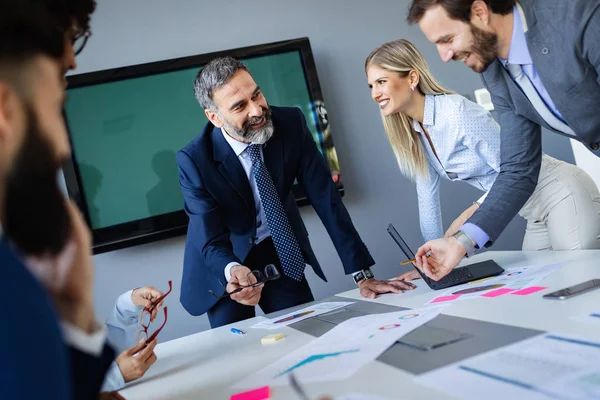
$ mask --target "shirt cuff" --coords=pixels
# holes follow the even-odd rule
[[[224,274],[227,282],[229,282],[231,279],[231,268],[235,266],[241,265],[240,263],[236,262],[231,262],[225,267],[224,272]]]
[[[126,383],[125,384],[124,378],[120,369],[116,361],[113,361],[108,370],[101,388],[101,392],[108,392],[117,391],[124,388]]]
[[[471,239],[477,243],[478,248],[482,249],[489,240],[489,235],[478,226],[471,223],[466,223],[459,229],[462,231]]]
[[[107,335],[106,327],[103,325],[98,325],[98,329],[89,335],[82,330],[68,322],[62,320],[61,325],[63,337],[65,342],[72,347],[82,352],[93,356],[98,357],[102,354]]]
[[[132,300],[132,296],[133,290],[129,290],[118,297],[116,303],[116,307],[118,312],[122,315],[137,319],[139,315],[144,307],[135,305]]]

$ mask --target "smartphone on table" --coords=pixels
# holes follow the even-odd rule
[[[600,279],[593,279],[588,281],[575,285],[544,295],[543,298],[550,299],[557,299],[562,300],[570,298],[580,294],[582,294],[595,289],[600,288]]]

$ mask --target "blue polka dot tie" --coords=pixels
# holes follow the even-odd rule
[[[271,177],[261,157],[261,145],[254,144],[249,146],[246,151],[249,153],[252,163],[253,172],[273,242],[283,268],[283,273],[294,280],[301,281],[304,274],[305,262],[297,240],[293,232]]]

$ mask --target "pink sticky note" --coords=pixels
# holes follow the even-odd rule
[[[514,289],[505,288],[501,288],[499,289],[493,290],[484,294],[480,295],[483,297],[494,298],[514,291]]]
[[[240,393],[232,395],[229,400],[264,400],[270,398],[270,390],[269,386],[265,386],[260,388]]]
[[[436,298],[435,299],[431,301],[431,304],[444,302],[452,301],[459,298],[462,295],[451,295],[447,296],[443,296]]]
[[[525,288],[511,293],[513,295],[519,295],[523,296],[528,295],[547,289],[547,287],[532,286],[532,287]]]

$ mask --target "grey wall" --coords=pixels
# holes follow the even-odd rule
[[[98,8],[92,20],[93,35],[78,61],[78,72],[87,72],[307,36],[310,38],[319,75],[330,117],[347,193],[344,201],[358,230],[378,263],[374,270],[378,278],[389,278],[403,271],[397,266],[402,256],[386,233],[386,225],[392,221],[412,247],[416,248],[421,242],[414,185],[400,174],[384,134],[377,107],[371,100],[363,69],[364,59],[373,48],[389,40],[407,38],[420,48],[428,60],[435,76],[449,88],[472,97],[473,90],[481,87],[478,76],[459,63],[443,64],[434,48],[416,27],[408,27],[404,20],[409,0],[307,0],[300,2],[269,0],[213,2],[193,0],[99,0]],[[209,328],[206,317],[190,317],[178,302],[182,266],[184,237],[170,240],[96,256],[95,298],[99,317],[105,318],[119,293],[133,287],[152,285],[164,290],[169,279],[174,280],[174,291],[168,300],[169,321],[161,337],[164,341]],[[301,210],[315,251],[325,270],[330,283],[321,282],[311,273],[308,278],[317,299],[354,287],[351,279],[343,275],[341,263],[324,228],[312,208],[306,207]],[[464,209],[479,197],[479,193],[465,183],[442,186],[443,211],[446,226]],[[519,249],[525,224],[517,217],[497,242],[494,249]],[[569,161],[574,159],[567,141],[555,135],[545,135],[545,147],[550,154]]]

